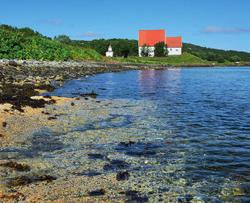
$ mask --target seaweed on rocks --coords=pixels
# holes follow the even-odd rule
[[[121,181],[128,180],[130,176],[129,172],[127,171],[123,171],[125,172],[118,172],[116,176],[116,180]]]
[[[58,118],[55,116],[52,116],[48,117],[48,120],[56,120]]]
[[[121,169],[126,169],[130,167],[130,164],[125,161],[121,160],[113,160],[111,161],[110,162],[110,163],[104,165],[103,169],[106,171],[109,171]]]
[[[16,163],[18,162],[9,161],[11,162],[1,163],[0,166],[3,167],[4,167],[12,169],[18,171],[29,171],[31,170],[30,166],[24,164]]]
[[[31,97],[39,94],[40,93],[36,91],[36,89],[40,89],[51,90],[52,87],[48,85],[37,86],[29,84],[20,85],[8,84],[4,83],[1,87],[2,91],[0,91],[0,104],[9,103],[12,105],[12,109],[15,110],[19,110],[17,111],[23,112],[23,107],[28,106],[32,107],[33,108],[41,108],[45,107],[45,104],[50,104],[55,102],[52,100],[47,101],[43,99],[32,99]]]
[[[126,202],[140,203],[147,202],[149,201],[148,197],[145,195],[140,194],[138,191],[133,190],[129,190],[125,192],[126,197],[127,201]]]
[[[95,99],[97,98],[98,94],[93,91],[89,93],[80,94],[81,97],[89,97]]]
[[[101,196],[105,194],[105,190],[103,189],[99,189],[92,191],[88,192],[89,196]]]
[[[2,122],[2,125],[4,128],[7,127],[7,122]]]
[[[153,156],[157,154],[160,149],[161,151],[162,146],[161,144],[148,142],[149,143],[140,142],[136,142],[130,141],[128,142],[120,142],[116,148],[117,151],[123,152],[127,155],[132,156],[143,156],[148,157]]]
[[[48,175],[38,175],[34,174],[34,175],[21,176],[14,178],[10,179],[7,183],[7,186],[12,187],[28,185],[33,183],[46,181],[48,182],[52,182],[52,181],[57,179],[56,177]]]
[[[102,175],[102,173],[95,171],[88,171],[86,172],[74,173],[74,175],[79,176],[85,176],[92,177]]]
[[[8,201],[6,202],[11,202],[15,200],[15,202],[20,201],[24,201],[25,199],[24,194],[17,192],[16,193],[8,194],[1,194],[0,192],[0,198],[3,202]]]
[[[92,154],[88,154],[88,158],[93,160],[100,159],[102,160],[105,159],[105,156],[101,154],[93,153]]]

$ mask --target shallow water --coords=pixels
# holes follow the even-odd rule
[[[126,199],[156,202],[165,200],[183,202],[225,202],[250,202],[250,74],[250,68],[197,68],[182,69],[130,71],[118,73],[108,73],[66,82],[64,86],[55,90],[52,94],[62,96],[74,97],[94,91],[98,94],[97,99],[101,103],[96,103],[96,99],[90,100],[88,106],[77,105],[73,108],[63,109],[56,109],[62,115],[53,127],[41,129],[30,136],[30,146],[16,149],[2,149],[0,155],[1,159],[12,156],[21,159],[41,160],[49,166],[46,170],[52,170],[55,175],[63,177],[68,174],[87,175],[92,178],[101,174],[106,175],[126,170],[131,175],[119,187],[112,190],[124,190]],[[139,191],[136,195],[134,190]],[[46,141],[47,145],[43,145]]]

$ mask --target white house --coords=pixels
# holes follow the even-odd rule
[[[166,33],[165,30],[140,30],[139,33],[139,38],[138,43],[139,49],[138,47],[139,52],[139,56],[141,56],[143,55],[143,51],[147,51],[148,52],[148,56],[153,57],[154,57],[155,44],[160,43],[158,42],[163,42],[166,44],[168,51],[168,55],[181,55],[182,53],[182,37],[166,37]]]
[[[106,53],[106,57],[113,57],[114,53],[113,52],[112,47],[113,46],[109,45],[108,50]]]

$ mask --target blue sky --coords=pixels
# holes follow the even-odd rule
[[[63,34],[69,35],[73,39],[78,39],[91,40],[97,38],[120,38],[137,39],[137,35],[139,29],[166,29],[168,35],[179,35],[183,36],[183,41],[209,47],[228,49],[241,50],[250,52],[250,0],[153,0],[56,0],[1,0],[0,24],[7,24],[19,27],[30,27],[40,32],[45,35],[52,37],[56,35]]]

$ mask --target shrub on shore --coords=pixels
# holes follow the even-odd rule
[[[13,59],[25,59],[44,60],[48,60],[52,61],[53,60],[60,61],[71,60],[81,60],[90,59],[97,60],[102,58],[102,56],[92,49],[88,48],[73,46],[63,43],[57,40],[53,40],[47,37],[45,37],[38,33],[28,28],[23,28],[19,29],[6,25],[0,25],[0,58]]]

